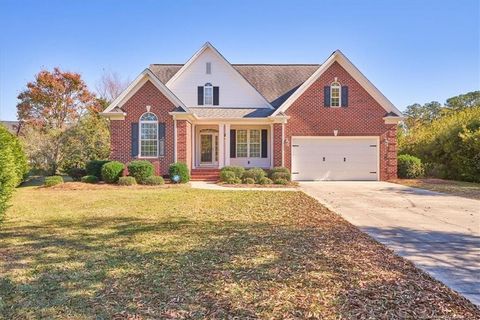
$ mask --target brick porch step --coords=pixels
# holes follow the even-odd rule
[[[220,170],[219,169],[211,168],[198,168],[196,169],[192,169],[191,172],[191,180],[194,181],[218,181],[219,179],[219,174]]]

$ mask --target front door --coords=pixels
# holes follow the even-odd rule
[[[212,165],[217,162],[217,149],[218,139],[216,134],[212,133],[204,133],[200,135],[200,164]]]

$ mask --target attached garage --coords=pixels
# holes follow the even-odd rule
[[[312,136],[310,137],[292,137],[292,180],[379,180],[379,137],[324,137]]]

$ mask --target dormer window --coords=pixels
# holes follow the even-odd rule
[[[333,107],[340,107],[341,105],[341,86],[339,82],[336,81],[332,83],[330,87],[330,106]]]
[[[213,105],[213,87],[211,83],[206,83],[204,86],[204,105]]]
[[[211,62],[207,62],[206,65],[206,74],[211,74]]]

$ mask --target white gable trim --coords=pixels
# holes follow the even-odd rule
[[[353,65],[353,64],[340,50],[336,50],[307,80],[270,116],[274,116],[281,112],[285,112],[317,79],[336,61],[383,107],[388,112],[393,112],[399,116],[403,115],[368,79]]]
[[[242,81],[246,82],[258,95],[265,103],[269,109],[275,109],[271,105],[266,99],[256,88],[251,85],[249,81],[244,78],[230,63],[210,42],[206,42],[175,74],[172,78],[169,79],[165,85],[170,88],[174,82],[175,83],[179,78],[197,59],[207,48],[211,49],[214,54],[218,56],[220,60],[224,61],[233,71],[236,76]]]
[[[174,105],[180,107],[187,112],[189,112],[188,108],[183,104],[177,96],[172,92],[155,76],[151,70],[145,69],[112,103],[102,112],[102,115],[109,116],[117,114],[116,112],[110,112],[116,107],[122,107],[125,102],[130,98],[149,80],[158,88],[160,92],[166,96]]]

